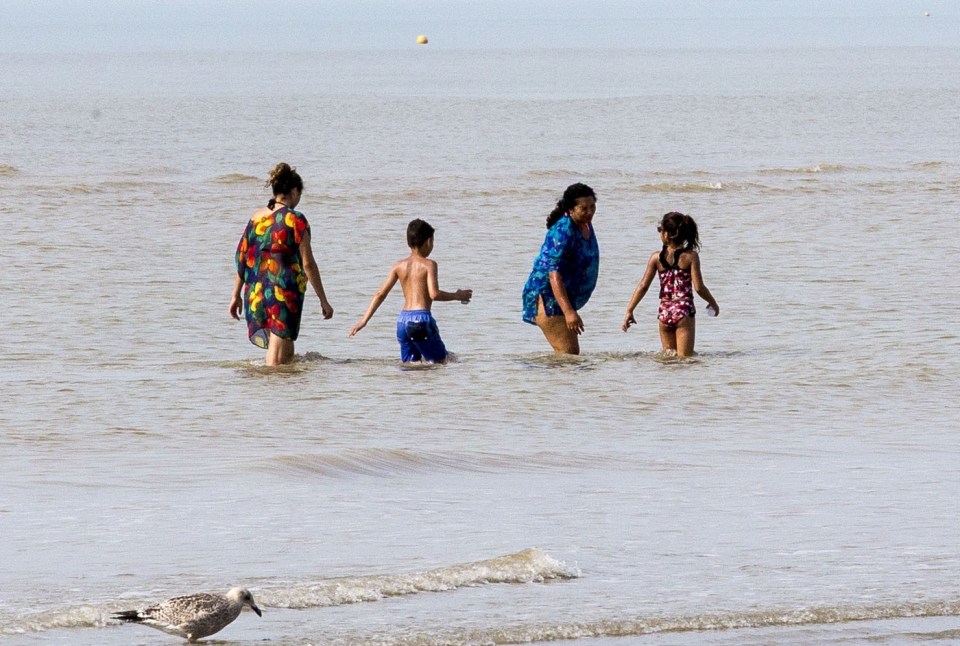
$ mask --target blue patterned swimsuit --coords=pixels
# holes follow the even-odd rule
[[[538,255],[534,262],[532,271],[523,290],[523,320],[534,325],[538,307],[538,300],[542,297],[546,316],[557,316],[563,314],[550,285],[549,274],[553,271],[559,272],[573,307],[578,311],[587,303],[596,285],[599,268],[599,249],[595,232],[591,223],[589,239],[584,238],[577,226],[568,215],[564,216],[550,228]]]

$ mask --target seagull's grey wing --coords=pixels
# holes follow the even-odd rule
[[[156,624],[161,623],[184,632],[192,632],[191,627],[199,622],[205,622],[212,616],[222,612],[230,605],[228,601],[220,595],[205,593],[196,594],[171,598],[143,611],[143,615]]]
[[[116,618],[128,621],[137,621],[161,631],[183,637],[193,641],[213,634],[223,629],[238,617],[243,607],[242,603],[235,602],[223,595],[206,593],[169,598],[160,603],[137,612],[118,613]]]
[[[190,635],[192,639],[198,639],[218,632],[228,625],[239,616],[242,604],[234,603],[224,596],[215,594],[199,594],[177,599],[178,616],[182,619],[176,628]]]

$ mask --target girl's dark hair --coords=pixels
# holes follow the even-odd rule
[[[563,194],[562,198],[557,202],[556,206],[546,219],[546,227],[549,229],[575,206],[578,199],[584,197],[596,197],[595,193],[592,188],[582,183],[576,183],[567,187]]]
[[[659,226],[666,233],[669,240],[674,243],[680,245],[682,249],[700,249],[700,243],[697,224],[691,216],[676,212],[669,212],[662,217]]]
[[[274,196],[289,194],[293,189],[297,189],[302,192],[303,188],[303,184],[302,179],[295,169],[285,162],[281,162],[275,166],[270,173],[266,184],[271,187]],[[268,201],[268,208],[274,208],[276,202],[275,198]]]

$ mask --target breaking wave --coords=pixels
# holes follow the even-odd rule
[[[422,572],[343,577],[272,587],[268,585],[252,588],[260,607],[304,609],[377,601],[388,597],[450,591],[460,588],[494,584],[525,584],[579,578],[580,571],[561,562],[536,548],[529,548],[522,551],[484,560],[442,567]],[[67,628],[91,628],[117,624],[109,617],[113,613],[130,607],[128,600],[122,603],[77,605],[28,615],[0,616],[0,635],[13,635]]]
[[[639,191],[650,193],[704,193],[715,192],[724,190],[727,186],[720,182],[659,182],[639,186]]]
[[[214,183],[229,185],[246,184],[253,182],[258,182],[262,183],[265,180],[251,175],[239,173],[230,173],[213,178]]]
[[[619,460],[615,457],[585,453],[572,454],[546,451],[521,455],[469,451],[447,452],[414,451],[398,449],[355,449],[332,454],[290,455],[271,457],[257,464],[256,468],[272,472],[318,475],[324,477],[342,477],[356,475],[387,477],[406,474],[437,473],[515,473],[550,472],[604,468],[616,463],[616,468],[625,469],[638,466],[634,461]]]
[[[664,633],[687,633],[749,629],[824,625],[874,620],[953,616],[960,614],[960,601],[865,606],[828,606],[790,610],[764,610],[744,612],[712,613],[689,615],[597,619],[554,624],[528,624],[470,629],[455,629],[411,635],[384,636],[353,635],[323,642],[336,645],[429,646],[510,645],[586,639],[635,637]]]

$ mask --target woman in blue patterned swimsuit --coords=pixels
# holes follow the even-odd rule
[[[596,208],[596,195],[588,185],[577,183],[568,187],[547,219],[548,232],[523,291],[523,320],[539,327],[555,352],[575,355],[580,353],[578,335],[583,332],[584,324],[578,312],[588,301],[596,285],[599,267],[599,249],[592,221]]]

